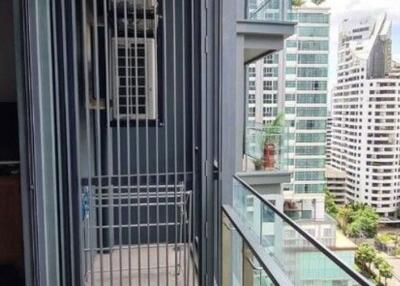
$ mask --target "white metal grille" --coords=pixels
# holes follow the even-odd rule
[[[118,58],[114,62],[114,78],[115,94],[113,101],[114,119],[156,119],[157,112],[156,87],[156,77],[155,72],[156,68],[155,49],[155,40],[139,38],[134,39],[130,38],[115,38],[112,40],[117,42],[118,49],[117,54]],[[112,47],[116,46],[114,41]]]

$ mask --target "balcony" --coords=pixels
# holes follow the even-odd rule
[[[258,3],[250,4],[250,1],[243,1],[245,9],[239,11],[239,15],[237,23],[237,32],[239,39],[238,43],[239,47],[243,44],[244,56],[244,62],[249,63],[260,58],[265,55],[283,48],[284,39],[294,34],[295,23],[292,21],[288,21],[288,13],[290,10],[291,6],[288,0],[279,1],[275,0],[263,0]]]
[[[338,257],[301,228],[240,178],[235,176],[233,186],[233,204],[223,206],[222,228],[222,265],[223,285],[334,285],[374,285],[352,269],[352,257],[344,254]]]
[[[264,125],[254,122],[248,122],[246,127],[245,142],[244,167],[245,171],[259,171],[270,172],[280,170],[282,171],[287,169],[288,163],[287,140],[287,134],[285,129],[279,126],[278,127],[271,125]]]
[[[258,3],[252,3],[252,4],[248,1],[246,10],[248,19],[256,20],[279,21],[284,21],[288,19],[288,14],[291,6],[290,1],[263,0]]]

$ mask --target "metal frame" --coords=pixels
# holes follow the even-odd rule
[[[52,56],[50,38],[50,4],[48,0],[37,0],[33,1],[21,0],[14,2],[15,36],[17,72],[18,106],[21,166],[21,188],[22,204],[26,285],[59,285],[60,279],[58,251],[58,215],[56,205],[55,157],[54,142],[54,120],[53,113]]]
[[[222,208],[223,211],[229,219],[234,226],[235,230],[237,230],[248,245],[252,251],[254,256],[256,256],[259,261],[261,265],[263,270],[266,272],[276,285],[290,286],[294,284],[289,280],[288,276],[284,273],[276,263],[260,244],[258,239],[249,231],[247,226],[242,223],[240,218],[235,212],[231,206],[227,205],[223,205]]]
[[[330,250],[325,246],[318,241],[305,231],[298,225],[286,215],[280,211],[266,199],[256,191],[247,183],[242,179],[237,176],[233,177],[242,184],[249,191],[255,196],[264,204],[266,205],[277,215],[286,223],[296,230],[302,236],[314,246],[319,251],[325,255],[352,278],[358,283],[363,286],[373,286],[373,284],[360,274],[356,272],[340,259]]]

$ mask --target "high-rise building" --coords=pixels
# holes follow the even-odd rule
[[[287,129],[287,169],[293,173],[292,181],[284,186],[285,191],[285,199],[296,205],[308,214],[311,210],[311,217],[318,219],[324,219],[324,195],[323,190],[326,183],[325,176],[325,155],[327,104],[328,64],[330,19],[329,8],[324,3],[308,0],[300,6],[292,6],[290,17],[298,23],[296,33],[287,40],[283,51],[268,56],[249,67],[249,120],[261,123],[268,124],[280,113],[284,113]],[[267,18],[269,13],[265,13]]]
[[[337,169],[346,172],[346,202],[356,201],[369,204],[376,209],[378,213],[384,216],[390,216],[394,215],[399,206],[400,200],[399,192],[400,186],[400,125],[399,114],[400,78],[398,72],[398,64],[392,61],[391,52],[391,23],[386,14],[372,16],[355,19],[345,19],[341,25],[339,35],[337,83],[333,93],[332,120],[332,138],[331,165]]]

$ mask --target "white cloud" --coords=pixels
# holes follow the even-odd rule
[[[367,14],[378,14],[386,11],[388,15],[392,20],[394,24],[400,24],[400,0],[326,0],[327,6],[331,7],[331,32],[330,55],[330,63],[331,67],[330,72],[330,87],[332,87],[336,79],[337,52],[338,40],[338,28],[341,21],[345,18]]]

